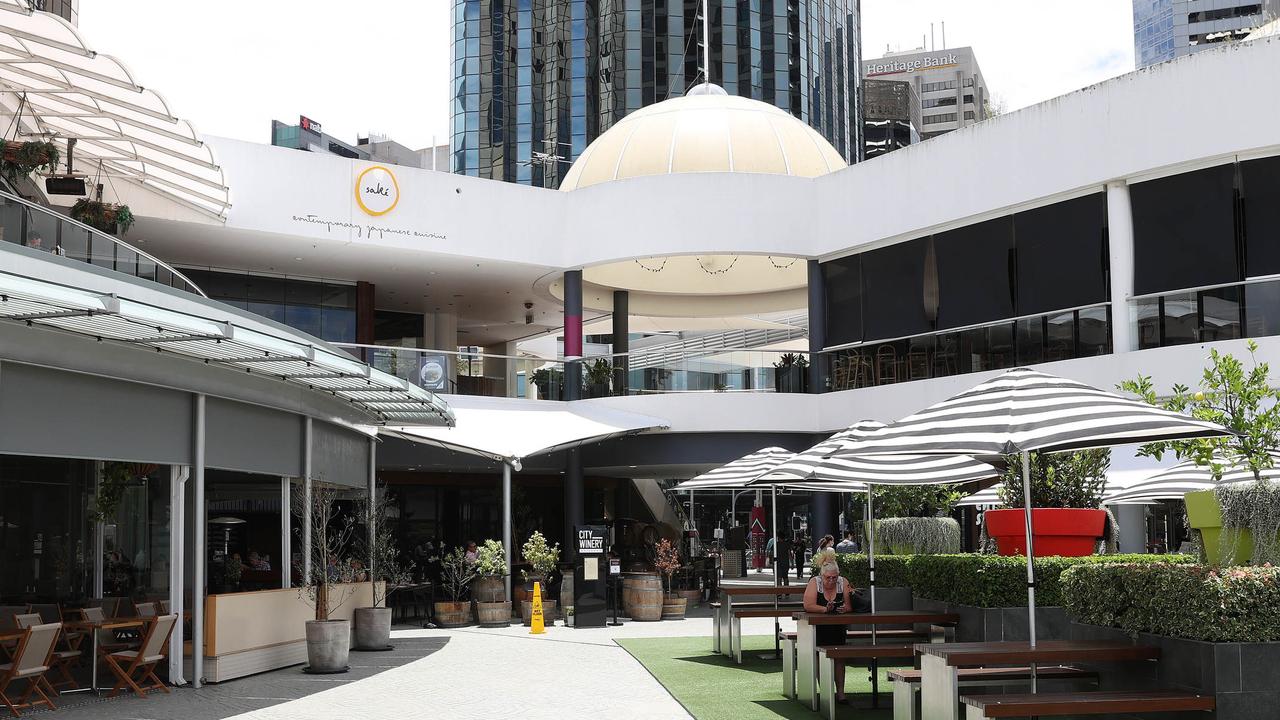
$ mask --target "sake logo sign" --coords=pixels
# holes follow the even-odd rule
[[[354,190],[357,203],[366,214],[373,216],[382,216],[392,211],[399,202],[400,191],[397,180],[391,170],[383,166],[371,166],[358,173]]]

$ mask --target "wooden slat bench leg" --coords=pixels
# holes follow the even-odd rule
[[[796,644],[794,638],[786,637],[782,640],[783,690],[784,697],[791,699],[796,699]]]
[[[917,708],[916,700],[918,684],[901,681],[893,681],[893,720],[920,720],[920,714]]]
[[[930,720],[959,720],[960,716],[958,704],[959,689],[956,668],[948,667],[944,659],[933,655],[921,654],[921,668],[923,672],[922,693],[922,714]]]
[[[820,716],[826,720],[835,720],[836,716],[835,667],[835,660],[827,657],[825,653],[819,653],[819,686]]]

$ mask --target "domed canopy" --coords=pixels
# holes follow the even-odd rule
[[[717,86],[708,86],[695,93],[654,104],[631,113],[591,143],[568,171],[559,189],[567,191],[624,178],[694,172],[739,172],[815,177],[847,166],[843,158],[819,133],[781,109],[760,101],[725,94]]]

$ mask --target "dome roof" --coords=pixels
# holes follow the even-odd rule
[[[771,104],[727,94],[716,86],[700,86],[691,94],[657,103],[629,114],[589,145],[567,173],[559,189],[568,191],[613,180],[654,175],[700,172],[740,172],[815,177],[847,166],[843,158],[820,134],[801,121]]]

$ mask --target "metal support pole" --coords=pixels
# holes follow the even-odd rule
[[[194,559],[192,594],[192,630],[193,686],[198,690],[203,684],[205,641],[205,592],[207,569],[205,499],[205,460],[206,442],[205,411],[206,399],[203,393],[195,396],[196,406],[193,470],[193,481]]]
[[[1021,454],[1026,538],[1026,556],[1029,626],[1029,643],[1033,649],[1036,645],[1036,618],[1033,534],[1030,470],[1030,453],[1024,450]],[[1031,663],[1031,684],[1032,693],[1036,692],[1036,664]]]
[[[93,524],[93,553],[94,553],[92,586],[92,598],[101,599],[104,594],[104,580],[105,524],[100,517]],[[95,500],[101,491],[101,479],[103,471],[103,461],[93,462],[94,474]]]
[[[376,510],[377,500],[376,475],[376,451],[377,439],[370,437],[369,442],[368,489],[369,504],[368,508],[367,527],[368,546],[372,552],[376,548],[377,524]],[[375,557],[376,553],[370,552],[368,572],[370,581],[376,581]]]
[[[773,536],[773,570],[775,587],[781,587],[781,579],[779,575],[779,558],[780,540],[778,530],[777,497],[777,485],[771,485],[772,530]],[[775,657],[781,657],[780,640],[780,620],[775,614]],[[779,596],[775,594],[774,598],[775,612],[779,606]]]
[[[291,531],[292,493],[291,478],[284,476],[281,480],[281,554],[277,561],[281,575],[282,588],[291,588],[291,559],[292,555],[291,540]]]
[[[867,484],[867,525],[869,572],[869,580],[871,613],[876,613],[876,588],[875,565],[875,533],[872,486]],[[871,627],[873,644],[876,639],[876,627],[873,623]]]
[[[182,619],[184,612],[185,578],[184,574],[185,542],[185,484],[190,474],[189,466],[172,466],[170,478],[170,533],[169,602],[170,611]],[[184,674],[183,629],[182,622],[177,622],[170,637],[169,656],[169,679],[172,684],[179,685],[185,684]]]
[[[703,59],[703,68],[704,82],[709,84],[711,81],[710,75],[711,63],[709,9],[709,4],[708,0],[703,0],[702,5]]]
[[[512,599],[512,582],[511,578],[512,566],[512,497],[511,476],[512,468],[510,463],[504,461],[502,465],[503,469],[502,484],[502,540],[505,557],[505,590],[507,600]]]
[[[312,419],[308,416],[304,421],[303,496],[304,506],[301,511],[302,519],[302,582],[304,587],[308,586],[312,579],[312,529],[311,525],[312,505],[312,454],[313,434]]]

